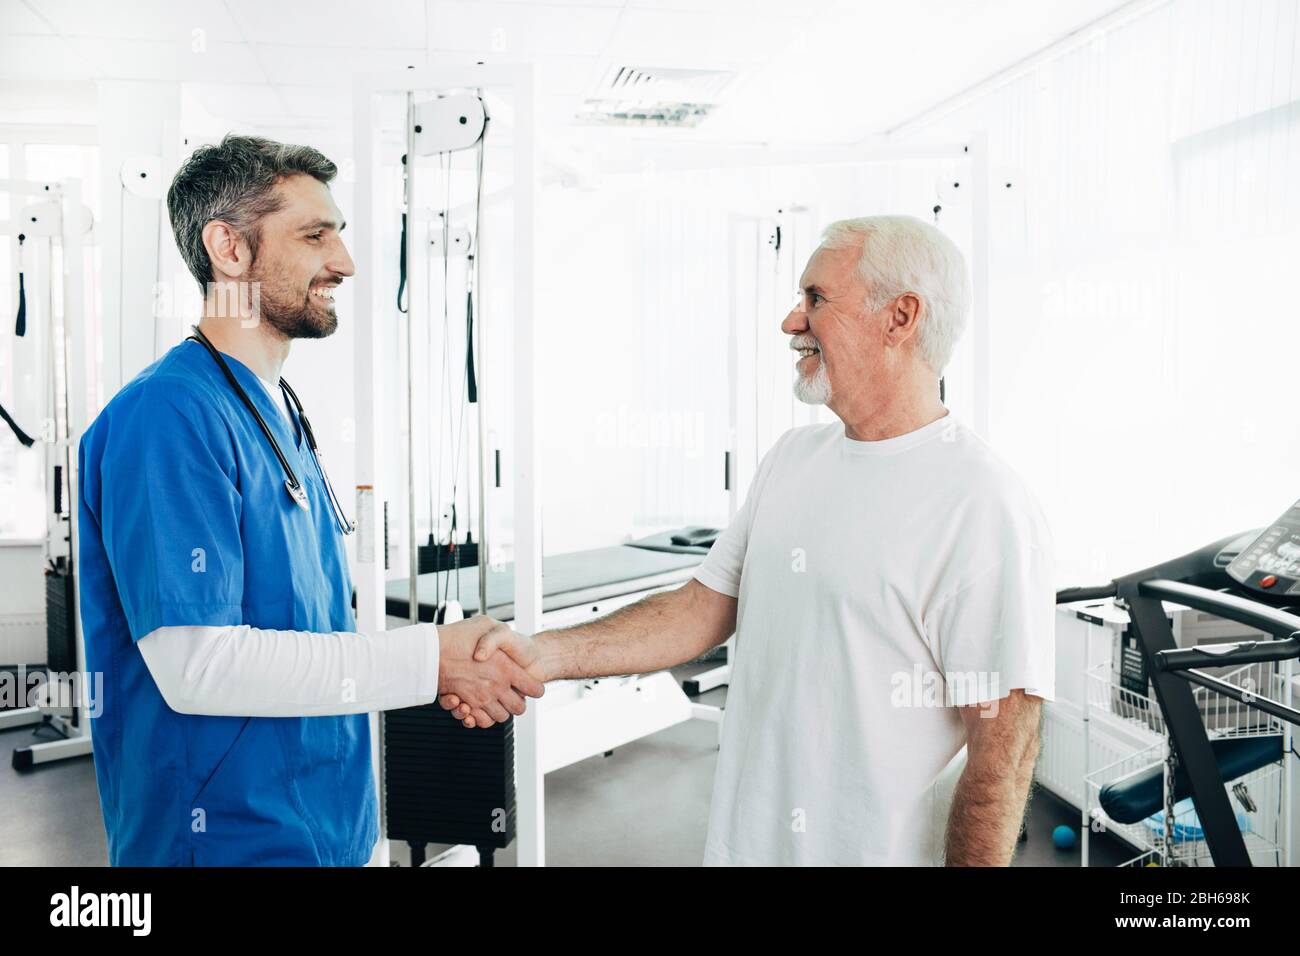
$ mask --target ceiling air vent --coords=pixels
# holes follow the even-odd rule
[[[690,127],[698,126],[717,104],[735,74],[729,71],[671,68],[623,67],[612,67],[594,96],[588,98],[576,118],[582,122],[599,125]]]

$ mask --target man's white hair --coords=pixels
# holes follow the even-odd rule
[[[910,291],[922,301],[917,330],[917,354],[937,375],[941,375],[965,326],[972,293],[964,256],[957,246],[941,230],[912,216],[886,215],[846,219],[833,222],[824,230],[821,248],[838,249],[861,246],[862,254],[857,267],[867,289],[866,305],[873,311],[881,309],[891,300]]]

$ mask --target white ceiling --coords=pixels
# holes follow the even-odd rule
[[[415,66],[527,60],[536,66],[539,128],[554,140],[628,137],[628,130],[578,128],[572,118],[611,66],[731,69],[738,74],[719,110],[689,136],[708,142],[853,142],[888,129],[1123,5],[1121,0],[647,0],[264,0],[131,0],[130,4],[85,0],[0,0],[0,85],[12,92],[25,88],[90,88],[95,79],[113,78],[191,82],[202,106],[216,116],[269,127],[314,128],[348,135],[347,105],[352,73]]]

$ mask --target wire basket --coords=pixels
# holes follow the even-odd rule
[[[1121,824],[1111,819],[1101,807],[1100,794],[1103,787],[1134,774],[1163,763],[1165,754],[1165,743],[1159,743],[1134,752],[1085,775],[1084,779],[1085,807],[1091,833],[1107,833],[1120,839],[1144,853],[1155,850],[1157,846],[1153,834],[1141,824]]]
[[[1141,852],[1121,865],[1211,866],[1211,855],[1190,797],[1179,801],[1174,808],[1174,821],[1167,838],[1164,807],[1137,823],[1123,825],[1112,820],[1100,806],[1101,789],[1132,774],[1157,768],[1163,773],[1168,747],[1167,739],[1127,755],[1085,776],[1085,801],[1092,832],[1109,832]],[[1284,776],[1281,763],[1276,762],[1224,783],[1254,866],[1281,866],[1283,861]],[[1282,734],[1284,722],[1212,689],[1196,686],[1192,691],[1210,739],[1252,737]],[[1165,736],[1168,730],[1155,700],[1120,685],[1113,677],[1109,661],[1088,671],[1088,707]],[[1254,663],[1231,670],[1220,668],[1219,678],[1258,695],[1279,698],[1285,679],[1272,663]]]
[[[1167,726],[1149,683],[1146,692],[1138,692],[1122,684],[1113,670],[1111,661],[1107,660],[1089,669],[1086,680],[1088,705],[1091,710],[1110,714],[1122,721],[1163,736],[1167,736]],[[1210,738],[1263,736],[1283,733],[1283,721],[1244,703],[1206,687],[1192,685],[1193,696]],[[1284,679],[1275,662],[1256,662],[1233,669],[1208,667],[1201,668],[1204,672],[1258,695],[1279,698],[1284,686]]]
[[[1238,778],[1226,785],[1252,866],[1279,867],[1283,865],[1281,814],[1281,766],[1274,764]],[[1150,835],[1150,849],[1118,865],[1128,867],[1162,866],[1209,867],[1214,865],[1208,844],[1204,839],[1190,797],[1176,804],[1171,842],[1164,839],[1165,828],[1162,811],[1139,823]],[[1242,787],[1249,793],[1256,809],[1249,812],[1234,796],[1234,790]]]

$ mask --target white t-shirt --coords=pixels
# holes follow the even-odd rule
[[[705,865],[940,865],[948,813],[964,759],[965,727],[956,705],[1000,699],[1016,687],[1049,700],[1054,698],[1054,577],[1050,536],[1040,508],[1021,481],[976,434],[950,414],[913,432],[873,443],[848,439],[841,423],[796,428],[784,434],[762,460],[744,505],[694,575],[707,587],[738,598],[737,636],[708,830]]]

